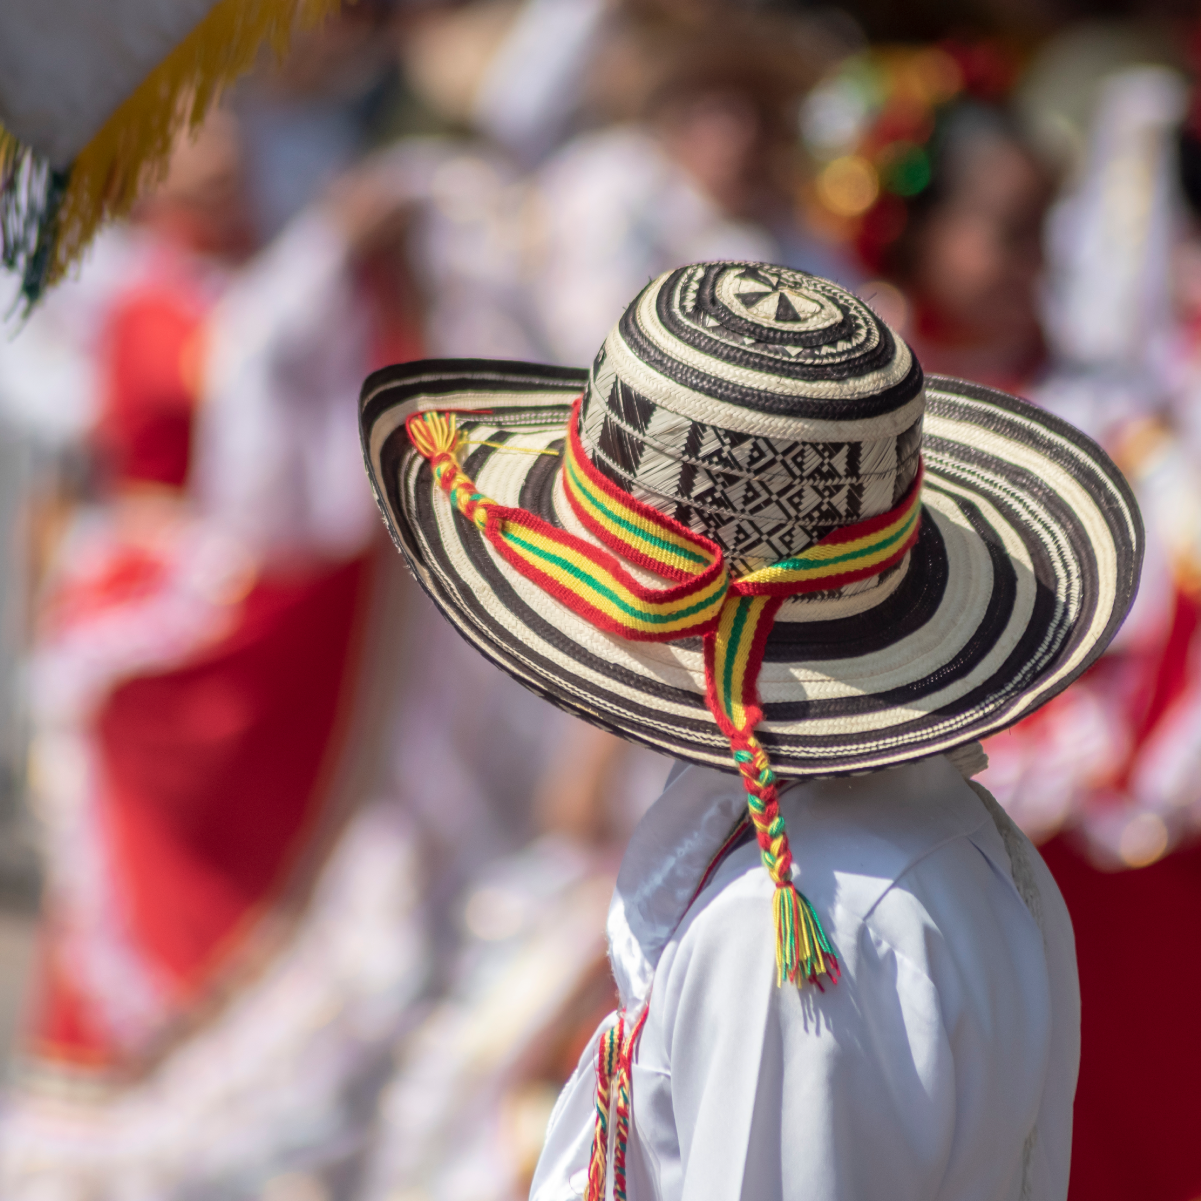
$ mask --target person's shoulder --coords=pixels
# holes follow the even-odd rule
[[[864,776],[807,783],[784,791],[780,801],[794,861],[794,881],[823,923],[842,967],[847,993],[903,962],[907,993],[935,990],[954,1011],[963,992],[961,977],[991,978],[990,956],[1007,965],[1024,958],[1042,964],[1040,929],[1015,886],[1005,845],[989,812],[956,769],[943,758]],[[675,938],[680,955],[673,965],[695,975],[707,962],[726,973],[734,960],[749,979],[772,958],[771,879],[762,867],[758,845],[751,839],[728,855],[687,915]]]
[[[1001,847],[989,815],[973,791],[946,758],[939,757],[861,776],[805,782],[782,790],[780,804],[795,866],[794,880],[820,914],[839,911],[841,925],[862,923],[902,879],[919,870],[938,872],[941,860],[961,855],[993,857],[992,841]],[[744,906],[758,907],[774,886],[761,865],[759,848],[752,838],[727,856],[689,915],[689,926],[723,924]]]

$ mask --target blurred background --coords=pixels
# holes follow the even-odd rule
[[[622,308],[652,275],[698,258],[767,259],[831,277],[859,294],[913,346],[924,367],[1014,392],[1078,424],[1105,446],[1135,487],[1149,532],[1140,600],[1114,646],[1080,683],[1017,728],[991,740],[985,782],[1044,851],[1076,923],[1085,1017],[1071,1197],[1196,1201],[1201,1185],[1194,1121],[1201,1041],[1191,1009],[1201,987],[1195,930],[1201,911],[1201,297],[1201,23],[1185,0],[872,0],[824,5],[716,0],[361,0],[241,81],[195,136],[180,140],[165,181],[27,316],[11,305],[0,347],[0,1025],[6,1071],[0,1118],[0,1195],[8,1201],[496,1201],[525,1196],[552,1102],[596,1023],[613,1005],[602,926],[623,843],[671,764],[553,710],[484,663],[435,615],[388,547],[360,465],[356,403],[362,379],[382,365],[423,357],[496,357],[587,366]]]

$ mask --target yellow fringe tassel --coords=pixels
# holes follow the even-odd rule
[[[127,214],[141,193],[163,179],[177,135],[185,125],[196,130],[226,86],[254,65],[262,46],[268,45],[278,58],[286,52],[294,32],[313,27],[340,7],[340,0],[219,0],[208,14],[115,111],[74,160],[57,217],[56,236],[44,277],[47,287],[59,279],[80,256],[102,223]],[[21,147],[15,138],[0,129],[0,168],[14,161]]]
[[[808,982],[821,987],[819,978],[825,974],[833,983],[839,979],[840,968],[828,938],[810,902],[790,882],[776,888],[773,901],[776,944],[777,983],[782,986],[786,980],[798,985]]]
[[[0,124],[0,179],[4,176],[14,163],[22,148],[22,144]]]

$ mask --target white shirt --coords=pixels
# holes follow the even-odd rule
[[[623,1004],[631,1015],[650,1002],[633,1069],[628,1201],[834,1201],[1049,1201],[1066,1197],[1074,1094],[1079,1056],[1079,998],[1072,926],[1060,893],[1037,852],[995,806],[996,817],[944,757],[861,777],[796,784],[780,797],[796,864],[794,876],[826,927],[843,968],[842,979],[824,990],[776,986],[769,881],[753,842],[730,853],[694,904],[688,906],[702,875],[741,812],[745,798],[737,777],[692,766],[674,777],[638,827],[623,862],[608,921],[611,957]],[[582,1193],[592,1136],[598,1030],[554,1110],[531,1194],[533,1201],[568,1201]]]

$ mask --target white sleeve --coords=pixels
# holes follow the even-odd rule
[[[269,559],[313,554],[336,557],[356,553],[374,529],[375,512],[362,466],[357,417],[357,395],[369,368],[369,320],[348,268],[346,243],[338,228],[318,212],[300,216],[238,276],[210,317],[203,402],[199,418],[194,481],[203,513]]]

